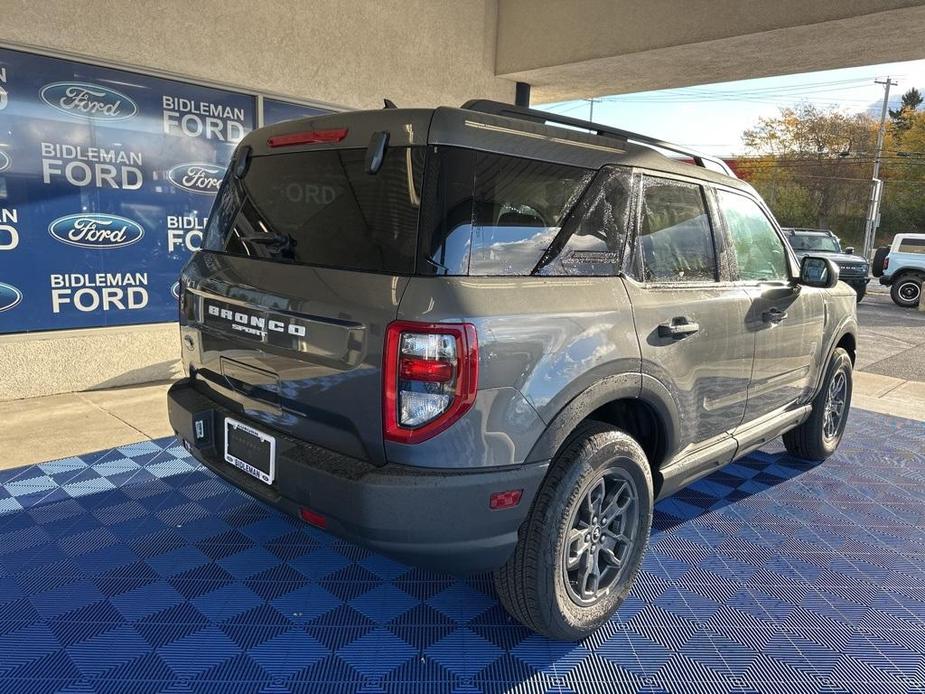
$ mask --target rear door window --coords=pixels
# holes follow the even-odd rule
[[[591,180],[594,172],[588,169],[496,154],[455,148],[441,148],[431,157],[429,178],[433,196],[424,218],[422,233],[423,265],[420,270],[429,274],[510,276],[530,274],[561,229],[563,221]],[[427,189],[424,197],[431,198]]]
[[[251,158],[244,180],[228,175],[213,209],[204,243],[205,249],[260,259],[393,274],[411,274],[414,268],[424,156],[423,148],[394,147],[387,150],[383,165],[376,175],[365,173],[365,149],[344,149],[276,154]]]
[[[649,282],[672,282],[679,283],[712,281],[717,279],[716,255],[712,228],[701,186],[676,180],[644,176],[643,180],[641,208],[639,221],[638,248],[642,266],[642,278]]]

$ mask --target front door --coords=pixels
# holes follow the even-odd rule
[[[669,389],[679,410],[684,438],[679,444],[677,453],[690,452],[724,437],[742,422],[746,406],[747,387],[753,361],[754,339],[744,326],[751,301],[745,291],[725,278],[717,261],[723,254],[720,235],[715,233],[704,189],[696,183],[670,178],[643,175],[634,266],[626,283],[631,302],[642,356],[642,372],[657,379]]]
[[[716,196],[733,252],[736,277],[749,296],[750,305],[747,316],[747,328],[754,337],[755,350],[754,362],[744,422],[750,422],[774,411],[792,405],[812,387],[816,373],[814,365],[821,352],[824,327],[823,291],[794,283],[791,279],[794,270],[784,241],[770,217],[756,201],[740,193],[719,189]]]

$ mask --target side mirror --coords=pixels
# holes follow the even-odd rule
[[[799,280],[800,284],[813,287],[826,288],[832,288],[839,282],[839,268],[831,259],[821,256],[804,256],[801,262]]]
[[[849,246],[844,249],[845,254],[853,255],[855,251],[855,249],[853,246]]]

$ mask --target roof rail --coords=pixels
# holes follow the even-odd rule
[[[587,130],[603,137],[614,137],[631,142],[680,154],[691,158],[695,165],[720,172],[732,177],[737,176],[726,162],[719,158],[704,154],[690,148],[656,139],[652,137],[589,121],[496,101],[481,99],[476,99],[465,102],[461,108],[468,110],[531,121],[542,124],[553,123]]]

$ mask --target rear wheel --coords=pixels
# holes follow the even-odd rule
[[[856,293],[856,303],[860,303],[863,299],[866,293],[866,286],[860,285],[855,289]]]
[[[822,388],[813,401],[811,415],[803,424],[783,434],[783,441],[788,452],[800,458],[815,461],[822,461],[832,455],[838,447],[846,425],[850,406],[853,387],[853,369],[850,357],[844,349],[836,348],[828,366]]]
[[[895,279],[891,287],[891,298],[897,305],[906,308],[913,308],[918,306],[921,296],[923,277],[915,274],[905,274]]]
[[[575,640],[588,635],[614,613],[630,591],[647,547],[652,520],[653,488],[651,473],[646,456],[636,441],[623,432],[602,423],[592,421],[581,424],[559,452],[536,499],[512,557],[493,577],[500,601],[512,616],[529,628],[554,639]]]

